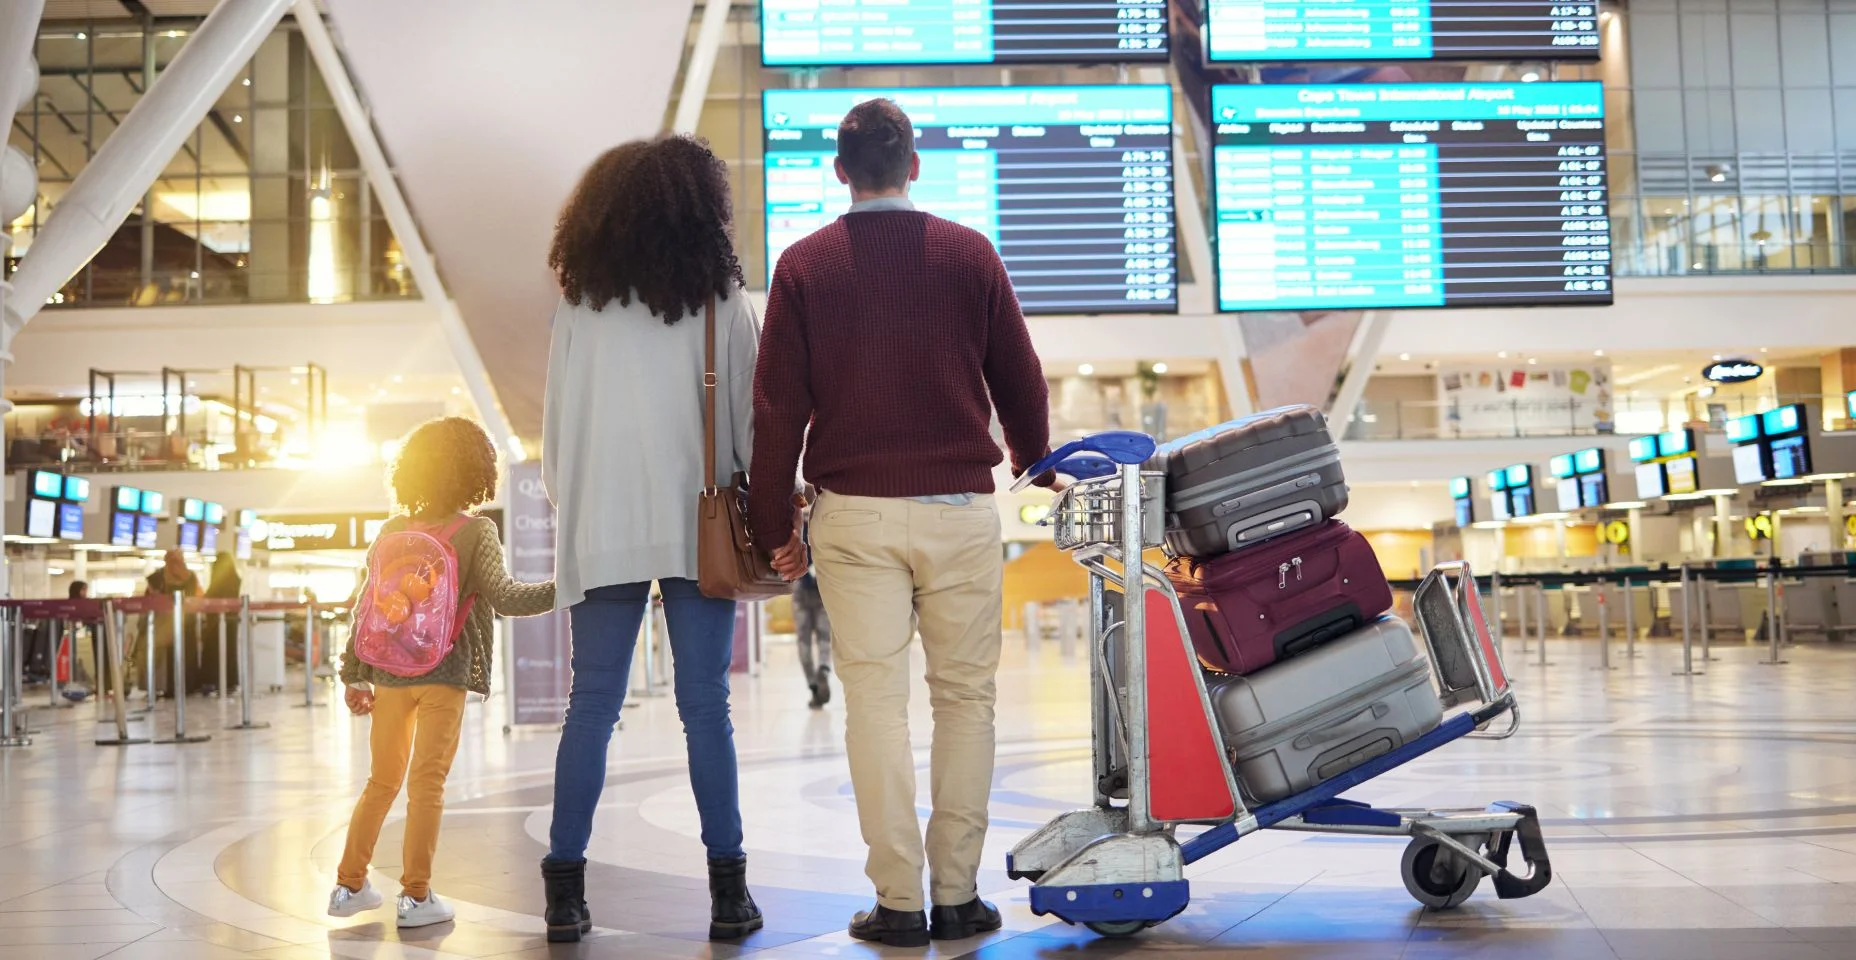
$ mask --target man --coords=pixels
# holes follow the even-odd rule
[[[796,581],[792,601],[792,607],[799,658],[802,670],[812,695],[809,705],[814,710],[823,709],[830,699],[831,647],[831,629],[828,613],[824,607],[816,576],[809,570]]]
[[[1048,450],[1048,398],[1045,380],[1003,263],[983,234],[911,208],[907,191],[921,170],[911,123],[894,102],[878,99],[855,106],[838,128],[836,172],[854,199],[849,213],[784,251],[771,283],[755,386],[756,426],[749,519],[758,544],[776,545],[774,564],[790,580],[804,574],[808,560],[788,496],[803,447],[806,479],[821,491],[809,525],[821,593],[833,625],[836,667],[846,695],[846,749],[878,905],[852,920],[852,936],[893,946],[923,946],[931,939],[961,939],[1000,927],[999,913],[976,895],[994,759],[994,702],[1002,617],[1002,553],[992,471],[1002,458],[989,430],[995,409],[1016,470],[1033,463]],[[907,721],[910,645],[918,618],[935,727],[930,771],[933,812],[925,835],[932,923],[923,908],[924,841],[915,809],[916,783]]]

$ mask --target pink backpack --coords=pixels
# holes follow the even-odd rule
[[[452,652],[476,597],[461,597],[457,552],[450,540],[469,518],[460,515],[438,529],[415,525],[380,536],[369,553],[366,591],[359,599],[354,615],[354,649],[361,662],[398,677],[413,678],[429,673]]]

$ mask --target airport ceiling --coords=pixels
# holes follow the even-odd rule
[[[46,0],[42,20],[49,23],[69,21],[140,19],[145,16],[160,18],[204,18],[218,5],[218,0]],[[324,8],[323,2],[318,0],[318,8]]]

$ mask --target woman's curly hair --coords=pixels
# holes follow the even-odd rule
[[[475,421],[460,417],[446,417],[426,422],[413,430],[403,441],[388,478],[398,505],[412,516],[449,516],[490,501],[495,495],[498,477],[496,448],[484,430]]]
[[[725,299],[745,280],[731,240],[732,212],[727,168],[702,139],[685,135],[672,135],[618,145],[598,158],[583,176],[559,218],[548,261],[568,302],[600,309],[613,300],[628,306],[634,298],[670,325],[685,315],[698,316],[711,296]]]

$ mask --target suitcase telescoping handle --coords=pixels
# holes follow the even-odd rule
[[[1354,736],[1370,728],[1372,724],[1389,714],[1391,708],[1382,701],[1376,701],[1339,723],[1298,736],[1292,744],[1295,749],[1302,750]]]

